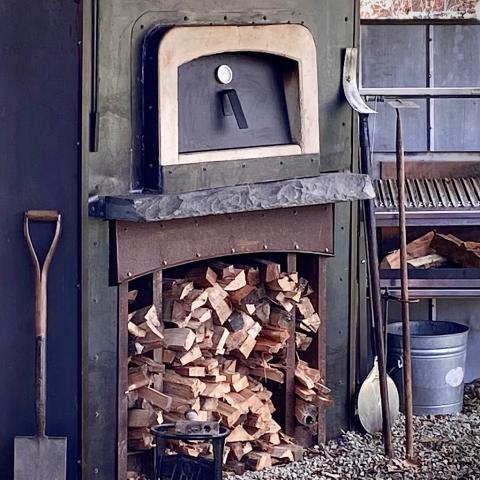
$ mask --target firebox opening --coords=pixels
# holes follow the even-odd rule
[[[253,470],[299,458],[303,448],[324,439],[324,409],[330,401],[329,391],[325,383],[323,262],[320,256],[311,254],[277,254],[264,255],[240,255],[190,263],[138,278],[129,283],[129,333],[128,438],[128,470],[151,474],[154,439],[149,428],[159,423],[184,421],[186,411],[195,410],[202,421],[218,420],[232,431],[227,439],[224,459],[228,468],[236,472],[242,464]],[[201,445],[175,442],[168,445],[172,452],[208,458],[212,455]]]

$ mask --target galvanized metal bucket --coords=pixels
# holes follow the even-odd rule
[[[413,387],[413,415],[442,415],[460,412],[463,406],[463,396],[467,341],[469,328],[463,325],[451,322],[431,321],[413,321],[411,326],[412,367]],[[403,389],[402,336],[402,323],[391,323],[387,328],[388,340],[388,358],[387,367],[400,393],[400,410],[404,412]]]

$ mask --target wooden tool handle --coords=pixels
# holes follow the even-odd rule
[[[36,380],[36,423],[38,436],[45,436],[46,424],[46,347],[47,325],[47,289],[48,271],[60,238],[61,230],[61,214],[57,211],[49,211],[31,210],[24,213],[24,234],[34,266],[35,272],[35,322],[36,344],[35,368]],[[54,236],[42,266],[41,266],[30,235],[29,221],[38,222],[56,222],[56,227]]]
[[[55,222],[59,220],[60,216],[60,212],[53,210],[29,210],[25,212],[25,216],[31,221],[40,222]]]

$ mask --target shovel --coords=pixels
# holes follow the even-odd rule
[[[36,435],[32,437],[16,437],[14,441],[14,480],[66,480],[66,461],[67,437],[46,437],[46,351],[47,329],[47,281],[49,268],[60,237],[61,229],[61,214],[56,211],[26,211],[24,221],[24,233],[33,262],[35,271],[35,321],[36,341],[35,345],[36,409]],[[54,236],[44,262],[41,266],[30,236],[29,222],[56,222],[56,228]]]
[[[377,412],[377,417],[381,424],[385,455],[391,459],[394,455],[392,442],[391,421],[388,378],[386,372],[386,367],[384,337],[384,321],[382,313],[376,230],[375,208],[373,200],[365,200],[364,205],[365,226],[367,242],[368,268],[370,284],[370,299],[375,338],[376,353],[378,357],[378,364],[369,375],[369,386],[374,386],[373,391],[378,392],[380,400],[380,412],[377,411],[377,394],[373,397],[374,407],[372,412]],[[359,92],[357,81],[358,50],[354,48],[347,48],[345,57],[343,79],[344,92],[349,105],[359,114],[360,126],[360,168],[362,173],[370,176],[370,142],[368,118],[369,114],[375,114],[375,111],[366,105]],[[359,398],[359,411],[362,406]]]

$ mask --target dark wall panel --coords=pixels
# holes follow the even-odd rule
[[[0,336],[1,367],[0,376],[0,479],[7,480],[13,479],[13,438],[18,435],[34,435],[34,293],[33,270],[22,232],[23,212],[27,209],[60,209],[64,217],[64,230],[51,270],[49,286],[48,393],[47,434],[68,436],[68,480],[78,479],[79,372],[78,367],[78,314],[79,280],[78,207],[79,59],[79,4],[73,1],[47,0],[37,1],[0,1],[0,66],[0,266],[0,286],[2,293]],[[33,225],[32,234],[41,251],[45,249],[50,232],[47,226]]]

